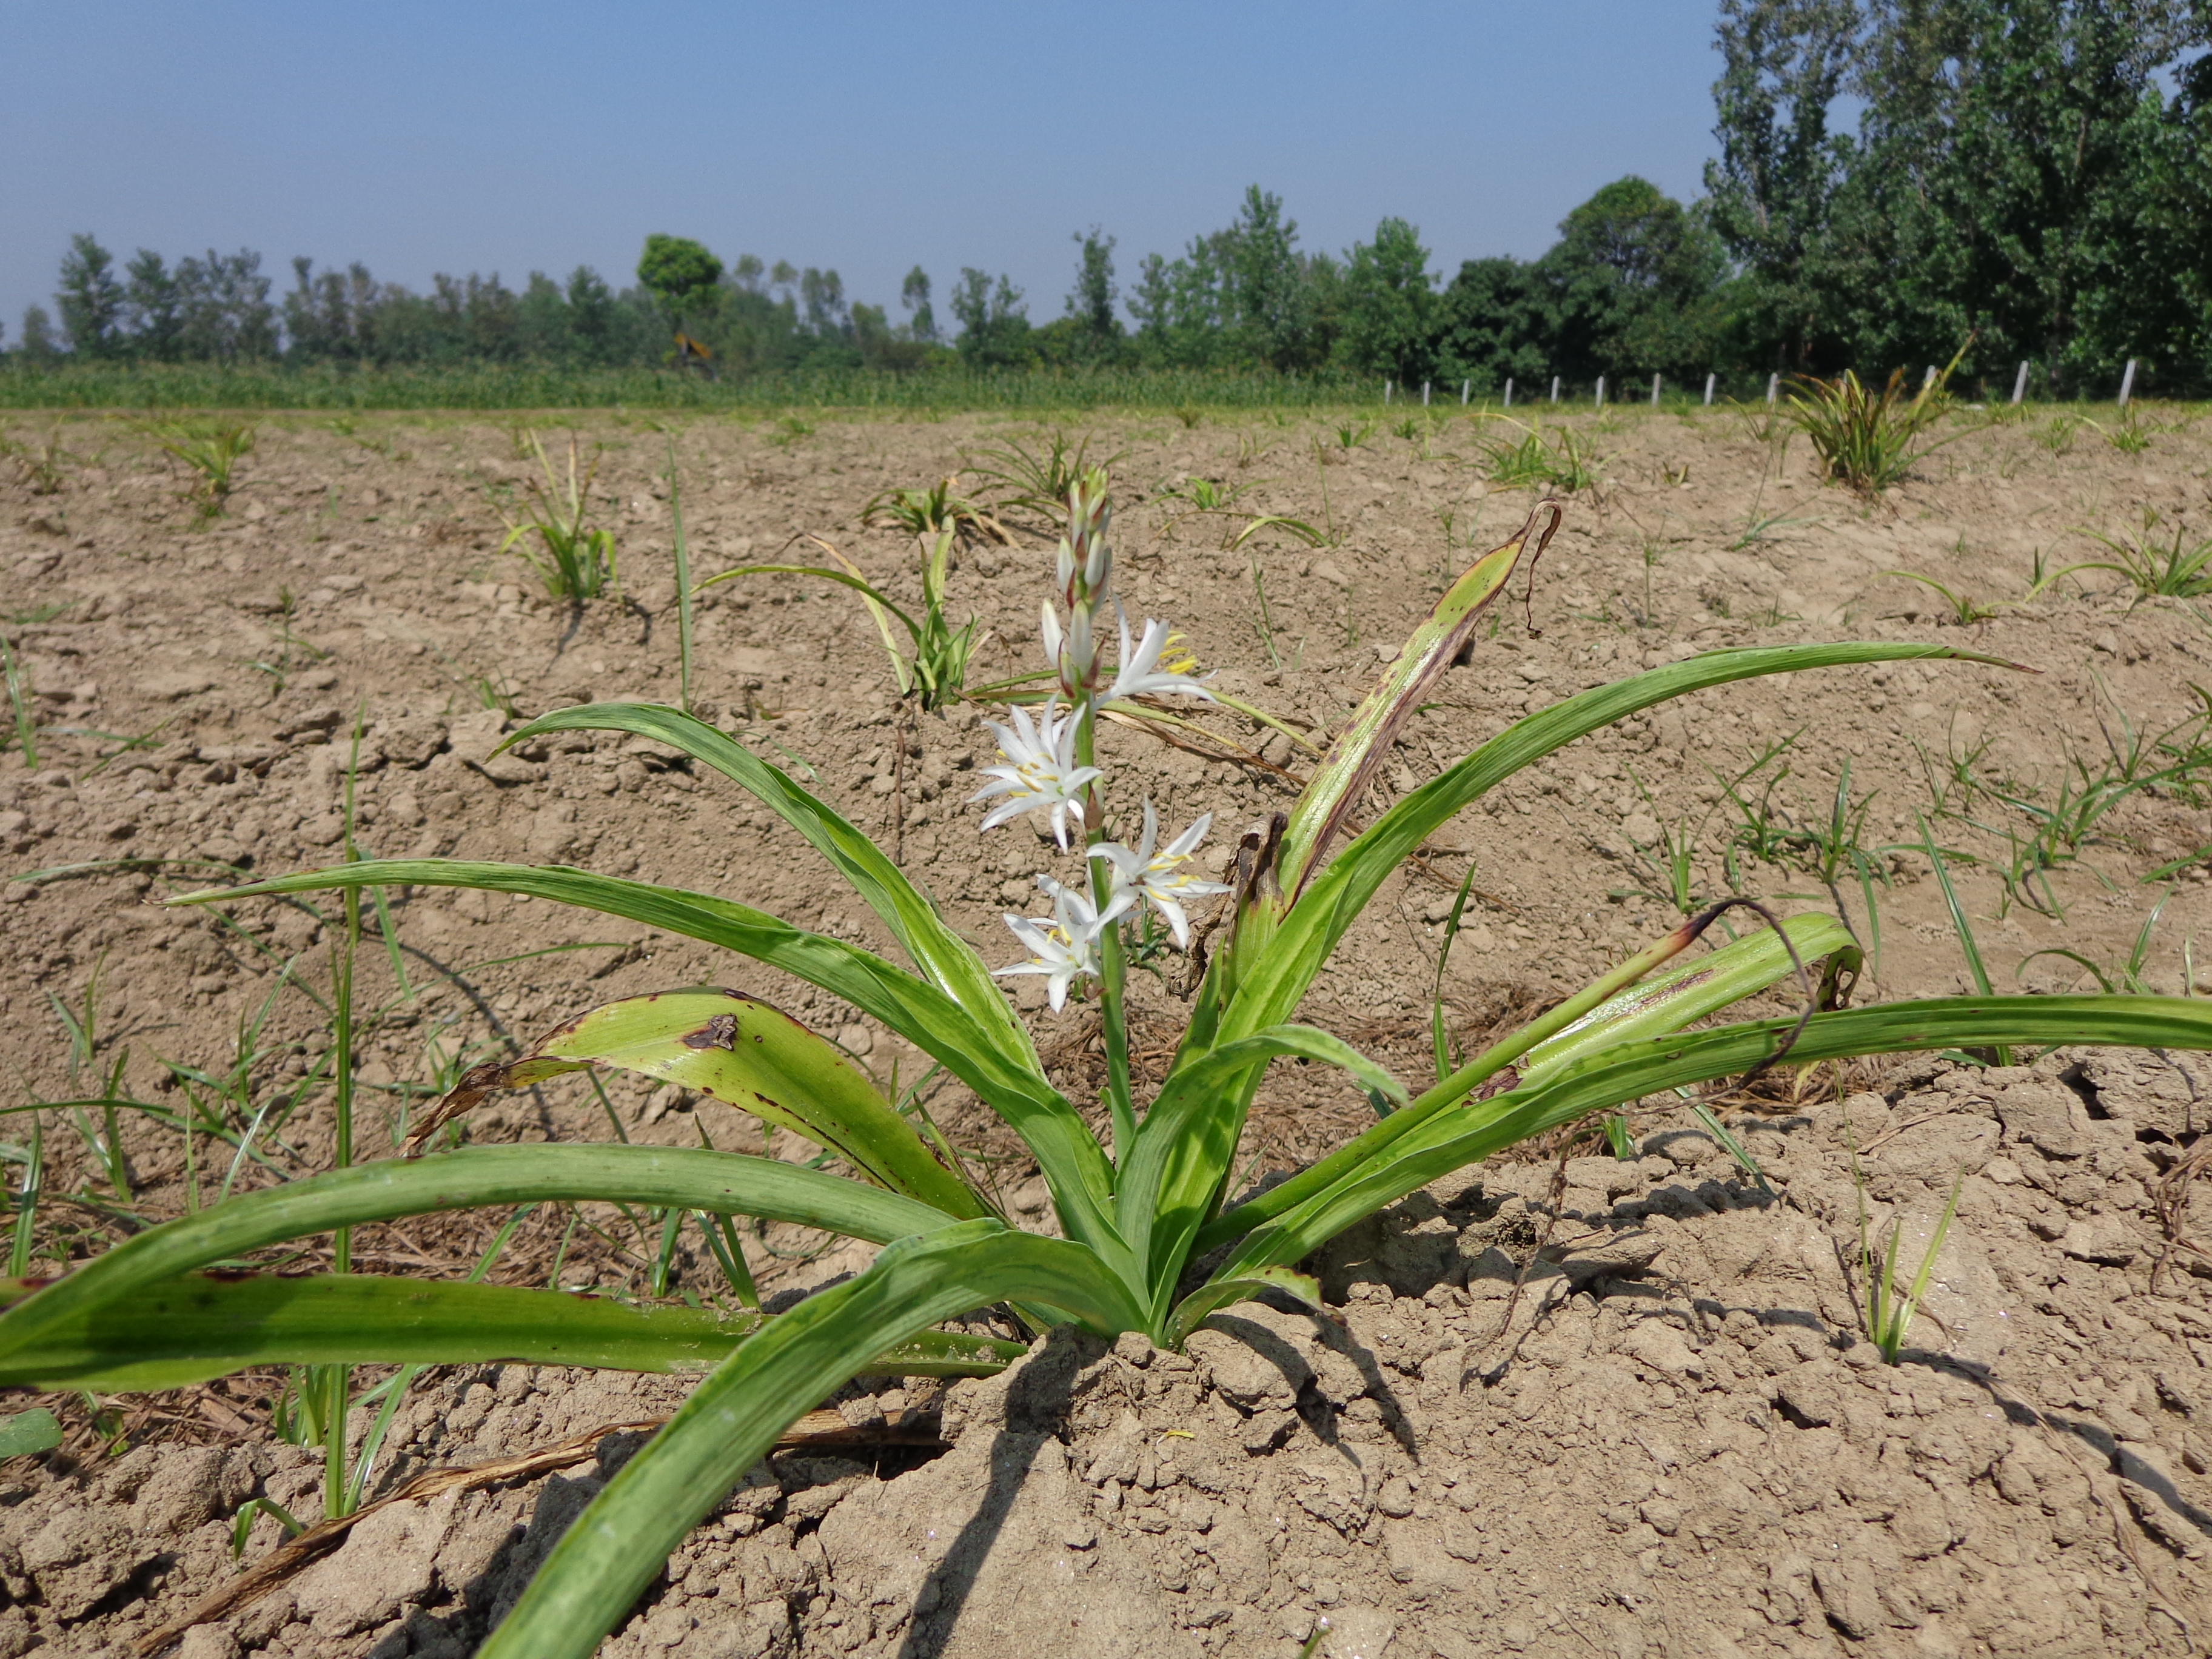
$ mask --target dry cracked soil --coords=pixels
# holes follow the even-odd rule
[[[1178,1354],[1054,1333],[1008,1373],[949,1385],[864,1378],[829,1403],[842,1425],[775,1455],[699,1528],[603,1652],[632,1656],[1355,1656],[2182,1655],[2212,1650],[2212,1307],[2188,1206],[2212,1065],[2193,1054],[2064,1050],[1813,1071],[1711,1102],[1754,1171],[1673,1096],[1639,1103],[1624,1158],[1586,1139],[1461,1171],[1345,1235],[1316,1258],[1327,1314],[1253,1302],[1220,1314]],[[14,1185],[38,1123],[46,1168],[31,1265],[52,1273],[208,1196],[326,1167],[332,915],[261,900],[185,914],[153,902],[198,885],[328,860],[343,848],[348,775],[363,851],[566,862],[713,890],[840,936],[879,943],[873,921],[770,815],[650,743],[581,732],[494,755],[514,716],[592,698],[675,699],[679,677],[665,432],[641,416],[575,417],[622,562],[623,595],[574,609],[536,597],[496,511],[531,476],[517,428],[470,417],[266,417],[224,515],[201,522],[141,426],[87,417],[58,426],[59,474],[4,485],[4,628],[40,751],[0,753],[0,969]],[[1940,847],[1997,988],[2194,990],[2212,778],[2199,779],[2212,635],[2198,605],[2093,568],[2030,589],[2066,563],[2191,544],[2207,516],[2212,446],[2184,410],[2148,411],[2129,452],[2065,414],[1953,418],[1957,436],[1878,504],[1860,503],[1735,414],[1626,411],[1572,418],[1597,464],[1533,582],[1404,738],[1382,787],[1402,793],[1527,708],[1713,646],[1849,637],[1927,640],[2001,659],[1833,671],[1713,691],[1576,744],[1466,812],[1382,890],[1302,1013],[1421,1080],[1446,919],[1471,858],[1474,896],[1442,981],[1448,1021],[1463,1042],[1540,1006],[1668,926],[1680,902],[1734,890],[1844,910],[1870,950],[1860,1001],[1966,990],[1971,977],[1922,834]],[[1172,619],[1221,688],[1325,740],[1455,570],[1519,522],[1530,497],[1490,481],[1492,424],[1454,412],[1347,445],[1319,417],[1096,416],[1079,427],[1115,463],[1120,583],[1133,613]],[[0,1656],[127,1655],[283,1540],[254,1498],[313,1511],[321,1477],[274,1371],[149,1396],[46,1396],[69,1432],[59,1450],[0,1465]],[[697,614],[695,703],[878,835],[994,962],[1049,850],[1024,826],[979,836],[966,798],[989,747],[977,710],[904,720],[867,615],[827,584],[763,575],[712,588]],[[784,1005],[903,1086],[922,1075],[912,1050],[809,988],[678,939],[544,904],[424,888],[393,893],[359,960],[365,1157],[464,1065],[617,995],[726,982]],[[332,1552],[173,1647],[190,1657],[466,1655],[640,1431],[591,1438],[568,1467],[378,1508]],[[868,498],[1045,442],[1036,422],[823,415],[770,425],[691,421],[675,431],[695,571],[772,559],[813,532],[908,601],[919,597],[911,545],[860,518]],[[510,1365],[428,1370],[394,1413],[375,1487],[665,1415],[682,1381]],[[1233,830],[1285,801],[1305,751],[1271,728],[1216,712],[1204,754],[1116,730],[1104,745],[1115,799]],[[763,1150],[749,1119],[674,1091],[565,1079],[475,1113],[471,1141],[609,1138]],[[639,1294],[654,1241],[589,1205],[526,1216],[493,1262],[494,1279]],[[1027,669],[1048,541],[1012,511],[1012,542],[963,550],[948,603],[986,628],[979,676]],[[1286,1066],[1264,1088],[1238,1168],[1261,1180],[1354,1133],[1370,1109],[1356,1090]],[[1864,1340],[1861,1216],[1917,1264],[1956,1183],[1958,1210],[1899,1364]],[[507,1218],[471,1214],[362,1230],[356,1256],[371,1272],[460,1275]],[[930,1109],[1026,1225],[1049,1225],[1036,1171],[958,1091],[931,1085]],[[747,1237],[775,1306],[863,1264],[865,1254],[779,1227]],[[1096,1083],[1096,1024],[1018,994],[1070,1091]],[[1156,1076],[1180,1008],[1172,957],[1137,999],[1138,1063]],[[258,1131],[251,1154],[169,1127],[188,1109]],[[721,1294],[713,1256],[684,1240],[672,1288]],[[1194,479],[1243,491],[1232,514],[1193,512]],[[1310,522],[1322,545],[1265,529],[1237,544],[1252,514]],[[119,1119],[40,1105],[112,1091]]]

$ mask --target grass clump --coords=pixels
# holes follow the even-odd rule
[[[576,603],[601,597],[611,592],[617,580],[617,559],[612,532],[594,523],[590,496],[599,462],[596,452],[589,467],[580,467],[580,446],[573,434],[569,439],[565,474],[557,471],[538,434],[527,434],[527,444],[542,475],[526,484],[526,501],[519,514],[501,509],[508,528],[499,551],[516,550],[538,575],[550,598]]]
[[[1909,1285],[1900,1285],[1898,1267],[1905,1218],[1900,1214],[1891,1218],[1886,1244],[1878,1246],[1872,1237],[1863,1176],[1859,1179],[1857,1261],[1863,1289],[1866,1334],[1890,1366],[1898,1364],[1915,1317],[1920,1312],[1939,1256],[1955,1215],[1963,1185],[1963,1170],[1952,1186],[1948,1201]]]
[[[1557,494],[1572,494],[1588,489],[1595,483],[1594,457],[1576,430],[1563,426],[1549,431],[1501,416],[1497,417],[1520,429],[1520,439],[1501,438],[1480,447],[1492,483],[1500,487],[1537,487]]]
[[[1895,370],[1878,393],[1848,369],[1832,380],[1805,376],[1796,382],[1782,412],[1790,424],[1805,434],[1820,460],[1824,478],[1841,483],[1863,497],[1875,497],[1904,477],[1914,464],[1939,445],[1923,442],[1923,438],[1950,407],[1948,381],[1960,358],[1955,356],[1951,364],[1908,397],[1904,370]]]
[[[59,424],[57,421],[40,439],[27,441],[0,435],[0,458],[14,462],[22,482],[34,495],[50,495],[60,493],[66,481],[66,467],[81,459],[62,447]]]
[[[256,447],[257,429],[251,424],[232,423],[167,422],[153,429],[160,450],[184,466],[193,477],[191,495],[203,520],[222,516],[236,484],[237,465]]]
[[[988,511],[955,490],[959,479],[956,473],[927,488],[891,488],[880,492],[864,505],[861,514],[863,525],[895,528],[920,538],[933,538],[947,530],[969,541],[986,539],[1012,546],[1012,538]]]
[[[2189,539],[2183,526],[2176,524],[2170,538],[2156,539],[2152,535],[2160,521],[2154,509],[2145,509],[2141,533],[2112,536],[2088,530],[2081,532],[2107,550],[2112,557],[2069,564],[2040,578],[2037,592],[2073,572],[2094,569],[2118,574],[2142,598],[2198,599],[2212,593],[2212,538]]]

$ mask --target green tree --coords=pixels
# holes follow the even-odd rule
[[[668,315],[679,322],[694,310],[705,309],[723,275],[722,263],[701,243],[691,239],[654,234],[647,236],[636,272],[641,285],[659,301]]]
[[[1517,380],[1523,398],[1552,371],[1556,327],[1553,289],[1535,264],[1503,256],[1466,261],[1439,297],[1437,307],[1436,377],[1447,383],[1464,380],[1486,393],[1498,391],[1508,378]]]
[[[1704,173],[1711,224],[1743,272],[1730,322],[1745,358],[1799,371],[1834,353],[1839,338],[1832,286],[1825,278],[1832,203],[1856,155],[1851,139],[1829,131],[1830,113],[1854,72],[1862,16],[1855,0],[1723,0],[1716,36],[1724,68],[1714,87],[1720,152]]]
[[[179,355],[183,322],[182,301],[178,282],[159,253],[142,247],[126,266],[124,324],[133,355],[157,361],[172,361]]]
[[[541,271],[532,271],[516,305],[516,329],[520,356],[528,360],[548,363],[565,363],[572,360],[571,325],[562,287]]]
[[[1841,268],[1835,286],[1856,352],[1872,367],[1942,362],[1975,330],[1984,362],[2035,357],[2071,378],[2117,375],[2120,359],[2173,348],[2190,331],[2172,250],[2151,231],[2160,174],[2205,146],[2203,122],[2185,101],[2182,122],[2172,119],[2161,85],[2207,44],[2207,16],[2188,0],[1869,0],[1856,88],[1868,101],[1862,122],[1863,159],[1836,207]]]
[[[1355,244],[1348,257],[1344,275],[1340,355],[1352,367],[1368,374],[1386,375],[1406,386],[1432,376],[1435,349],[1434,315],[1436,297],[1426,250],[1419,243],[1418,229],[1402,218],[1387,217],[1379,222],[1373,243]]]
[[[44,307],[33,304],[25,309],[21,331],[21,342],[17,352],[27,363],[41,368],[51,366],[61,354],[51,319]]]
[[[62,325],[71,352],[90,359],[119,356],[126,343],[121,328],[125,306],[125,290],[114,274],[112,256],[88,234],[72,235],[70,249],[62,260],[56,300]]]
[[[1540,274],[1552,287],[1552,354],[1555,371],[1578,375],[1660,372],[1678,378],[1703,371],[1713,362],[1714,293],[1725,266],[1725,253],[1701,214],[1668,197],[1648,181],[1632,175],[1603,186],[1560,223],[1560,240],[1539,262]]]
[[[1231,332],[1230,349],[1240,361],[1285,369],[1308,368],[1325,354],[1325,344],[1316,337],[1316,315],[1310,264],[1297,251],[1297,225],[1283,216],[1281,198],[1254,185],[1248,188],[1239,216],[1224,236],[1220,250],[1225,303],[1224,322]]]
[[[956,344],[963,362],[974,368],[992,368],[1019,366],[1031,360],[1030,325],[1021,291],[1002,273],[994,284],[986,272],[974,268],[964,268],[948,302],[962,329]]]
[[[175,283],[179,317],[178,347],[180,355],[192,360],[234,362],[273,358],[279,344],[277,308],[270,301],[270,280],[260,273],[260,254],[246,249],[227,256],[210,249],[204,258],[186,256],[175,266]]]
[[[592,267],[579,264],[568,276],[564,291],[572,361],[586,366],[609,366],[620,361],[618,305],[607,283]]]
[[[1078,356],[1094,361],[1111,356],[1118,348],[1125,331],[1115,310],[1118,295],[1112,255],[1117,240],[1095,227],[1087,234],[1077,233],[1073,237],[1079,247],[1075,288],[1066,299],[1066,316],[1076,323]]]
[[[913,338],[924,343],[934,343],[939,336],[931,301],[932,283],[927,272],[917,264],[907,274],[902,283],[901,302],[909,317],[908,326]]]

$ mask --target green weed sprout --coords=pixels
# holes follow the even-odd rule
[[[1160,501],[1179,501],[1186,505],[1162,526],[1162,536],[1193,517],[1222,517],[1232,521],[1223,529],[1222,551],[1240,551],[1247,542],[1265,531],[1277,530],[1310,547],[1328,544],[1325,534],[1304,520],[1280,514],[1237,514],[1237,505],[1261,481],[1230,484],[1198,476],[1161,493]],[[1241,515],[1244,520],[1240,528],[1233,521]]]
[[[1424,842],[1486,794],[1580,738],[1675,696],[1764,676],[1892,660],[1991,660],[1957,648],[1910,642],[1820,643],[1714,651],[1581,692],[1516,722],[1352,830],[1401,735],[1560,523],[1555,501],[1461,574],[1412,634],[1291,806],[1238,836],[1225,884],[1194,874],[1207,820],[1161,825],[1155,805],[1119,796],[1095,742],[1097,723],[1132,697],[1206,699],[1206,686],[1159,662],[1168,625],[1148,618],[1133,641],[1117,626],[1105,477],[1093,472],[1071,489],[1043,638],[1054,683],[1044,703],[1000,731],[985,828],[1042,814],[1062,852],[1039,880],[1042,914],[1010,918],[1022,959],[995,969],[865,834],[752,750],[674,708],[613,702],[552,711],[509,740],[576,730],[620,731],[677,747],[781,817],[874,911],[903,962],[725,897],[568,868],[443,860],[358,860],[179,900],[432,885],[532,895],[711,944],[801,977],[918,1048],[998,1115],[1042,1171],[1057,1236],[1009,1227],[992,1196],[827,1041],[757,999],[708,986],[631,998],[580,1012],[522,1054],[477,1066],[410,1131],[418,1150],[491,1091],[617,1067],[712,1096],[821,1146],[826,1168],[703,1149],[585,1143],[494,1146],[376,1160],[228,1198],[129,1239],[22,1296],[0,1319],[0,1383],[116,1389],[180,1386],[247,1365],[518,1363],[706,1371],[682,1409],[598,1494],[480,1651],[483,1659],[583,1659],[625,1615],[672,1551],[799,1416],[857,1373],[987,1374],[1022,1346],[933,1328],[1003,1304],[1031,1334],[1073,1323],[1101,1340],[1134,1332],[1172,1350],[1214,1311],[1266,1292],[1320,1300],[1298,1264],[1347,1225],[1529,1137],[1761,1067],[1914,1049],[2062,1043],[2212,1048],[2212,1008],[2203,1000],[2134,996],[1955,998],[1705,1024],[1814,963],[1838,987],[1858,951],[1833,917],[1810,912],[1686,961],[1717,912],[1695,916],[1417,1093],[1344,1041],[1295,1017],[1350,928]],[[586,1200],[798,1224],[882,1247],[871,1267],[779,1314],[583,1300],[546,1291],[370,1275],[205,1276],[204,1269],[287,1241],[428,1212]],[[1272,1065],[1316,1061],[1390,1110],[1329,1155],[1262,1193],[1233,1193],[1246,1118]],[[1133,952],[1157,945],[1156,921],[1191,953],[1196,980],[1184,1032],[1159,1087],[1138,1097],[1122,1000]],[[1106,1059],[1103,1133],[1054,1083],[1000,981],[1007,974],[1042,977],[1051,1008],[1094,1005]],[[1200,948],[1192,909],[1218,905]]]
[[[805,537],[836,562],[836,567],[772,562],[737,567],[702,581],[696,592],[728,580],[757,574],[804,575],[833,581],[857,592],[868,609],[891,663],[900,696],[917,696],[924,711],[939,710],[965,696],[969,666],[979,640],[978,619],[972,617],[957,630],[951,627],[945,611],[945,587],[957,526],[949,521],[936,532],[922,558],[923,614],[920,623],[862,575],[858,567],[826,540],[811,534]],[[895,621],[906,632],[910,650],[902,650],[892,625]]]
[[[1883,576],[1896,577],[1922,585],[1942,598],[1950,613],[1948,620],[1959,627],[1974,626],[1990,620],[2006,608],[2017,608],[2015,602],[2000,601],[1984,604],[1962,590],[1954,588],[1933,577],[1904,569],[1887,569],[1879,574]]]
[[[528,434],[528,442],[543,477],[528,483],[526,507],[520,517],[502,514],[509,527],[499,551],[514,549],[538,575],[549,597],[576,603],[605,595],[617,579],[613,532],[592,523],[589,495],[598,471],[598,459],[580,473],[578,441],[570,436],[565,479],[557,473],[537,433]]]
[[[1932,1277],[1936,1262],[1954,1218],[1963,1185],[1963,1170],[1954,1183],[1944,1210],[1909,1286],[1900,1291],[1898,1282],[1899,1257],[1903,1230],[1902,1216],[1893,1218],[1879,1263],[1870,1233],[1863,1176],[1858,1182],[1858,1263],[1864,1289],[1867,1334],[1888,1364],[1895,1366]]]
[[[1915,463],[1941,444],[1923,442],[1923,436],[1949,408],[1948,380],[1967,348],[1964,345],[1948,367],[1911,397],[1905,396],[1904,370],[1894,371],[1881,391],[1876,393],[1848,369],[1833,380],[1806,376],[1796,380],[1784,409],[1784,418],[1807,435],[1820,461],[1824,477],[1870,499],[1901,479]]]
[[[2107,571],[2122,576],[2141,599],[2160,597],[2192,599],[2212,594],[2212,538],[2203,538],[2185,546],[2185,531],[2176,525],[2170,542],[2162,545],[2150,538],[2158,520],[2154,511],[2146,510],[2143,535],[2116,538],[2089,531],[2081,532],[2112,552],[2112,557],[2066,565],[2039,579],[2034,591],[2039,592],[2072,572],[2093,569]]]
[[[238,463],[255,449],[257,429],[250,424],[205,424],[170,422],[154,428],[159,448],[197,475],[191,494],[203,520],[221,516],[237,483],[234,476]]]
[[[975,451],[965,459],[978,478],[1000,487],[996,506],[1027,510],[1049,520],[1059,515],[1071,490],[1090,470],[1110,470],[1123,456],[1123,451],[1094,462],[1089,456],[1090,434],[1071,441],[1066,433],[1056,428],[1047,434],[1042,447],[1034,450],[1018,440]]]
[[[27,441],[0,435],[0,457],[15,461],[22,481],[34,495],[51,495],[59,493],[64,485],[66,465],[82,459],[64,449],[60,443],[60,425],[58,420],[40,441]]]

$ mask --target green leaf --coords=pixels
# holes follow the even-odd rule
[[[1220,1308],[1256,1297],[1270,1291],[1288,1295],[1313,1310],[1326,1311],[1320,1285],[1314,1278],[1284,1267],[1270,1267],[1243,1277],[1211,1280],[1177,1305],[1166,1330],[1170,1346],[1179,1349],[1199,1322]]]
[[[1556,1035],[1532,1048],[1518,1064],[1520,1087],[1540,1084],[1587,1057],[1623,1042],[1676,1030],[1795,977],[1789,952],[1771,929],[1763,927],[1697,960],[1668,968],[1621,992]],[[1815,912],[1785,919],[1784,927],[1817,985],[1819,963],[1839,951],[1856,955],[1858,946],[1849,931],[1832,916]]]
[[[888,1247],[865,1274],[811,1297],[734,1354],[697,1387],[671,1422],[610,1482],[563,1535],[514,1609],[478,1651],[478,1659],[586,1659],[629,1608],[688,1533],[772,1446],[781,1430],[865,1366],[880,1347],[948,1317],[1005,1299],[1060,1306],[1103,1334],[1142,1327],[1141,1313],[1099,1259],[1079,1244],[1023,1234],[984,1218]]]
[[[831,1044],[768,1003],[719,988],[691,988],[621,1000],[577,1015],[516,1060],[471,1069],[453,1095],[454,1110],[465,1110],[489,1090],[526,1087],[560,1073],[614,1066],[709,1096],[805,1137],[835,1153],[883,1185],[963,1219],[986,1214],[986,1208],[958,1176],[948,1172],[859,1067]]]
[[[1575,1061],[1622,1042],[1676,1029],[1715,1013],[1792,975],[1789,956],[1771,930],[1765,928],[1698,959],[1663,970],[1622,989],[1531,1047],[1519,1060],[1520,1072],[1490,1081],[1503,1067],[1492,1060],[1506,1045],[1495,1047],[1428,1090],[1416,1100],[1290,1178],[1218,1217],[1200,1230],[1194,1248],[1200,1254],[1287,1211],[1382,1154],[1481,1085],[1527,1088],[1547,1080]],[[1810,912],[1784,922],[1808,969],[1823,956],[1856,949],[1849,934],[1833,918]],[[1536,1032],[1571,1008],[1577,997],[1528,1030]]]
[[[362,861],[289,875],[237,888],[203,890],[171,902],[215,902],[252,896],[354,886],[445,885],[521,893],[621,917],[739,952],[827,989],[889,1026],[943,1065],[1009,1123],[1039,1160],[1066,1232],[1096,1247],[1110,1261],[1128,1259],[1108,1212],[1114,1178],[1103,1151],[1072,1105],[1036,1071],[1007,1057],[985,1025],[939,988],[859,947],[809,932],[741,904],[705,895],[599,875],[566,866],[425,860]]]
[[[1470,643],[1482,616],[1502,594],[1540,520],[1547,520],[1537,544],[1538,557],[1559,526],[1562,511],[1555,501],[1540,501],[1513,538],[1473,563],[1437,603],[1431,614],[1407,639],[1395,659],[1333,743],[1290,815],[1278,862],[1278,880],[1285,894],[1297,895],[1340,825],[1373,781],[1402,726]]]
[[[2009,667],[2002,659],[1961,650],[1923,645],[1858,642],[1728,650],[1705,653],[1580,694],[1516,723],[1395,805],[1307,884],[1276,932],[1264,966],[1252,965],[1223,1022],[1232,1035],[1279,1023],[1293,1010],[1345,932],[1363,911],[1384,879],[1430,836],[1494,787],[1572,742],[1639,710],[1695,691],[1764,676],[1882,661],[1949,659]]]
[[[869,837],[783,773],[719,730],[672,708],[641,703],[602,703],[559,709],[541,717],[506,740],[509,745],[543,732],[577,729],[616,729],[665,743],[712,767],[772,809],[813,846],[879,917],[925,978],[957,1002],[985,1032],[1006,1065],[1043,1077],[1030,1036],[975,951]]]
[[[756,1313],[726,1318],[693,1308],[636,1307],[599,1297],[561,1291],[354,1274],[299,1277],[190,1274],[155,1284],[79,1313],[0,1363],[0,1385],[133,1392],[183,1387],[255,1364],[462,1364],[511,1362],[666,1373],[703,1373],[774,1321]],[[876,1354],[867,1369],[894,1376],[991,1375],[1024,1352],[1019,1344],[958,1334],[927,1332]],[[0,1281],[0,1296],[14,1301],[34,1285]]]
[[[1359,917],[1383,881],[1422,842],[1490,789],[1566,744],[1649,706],[1699,690],[1766,675],[1880,661],[1950,659],[2008,666],[2001,659],[1942,647],[1860,642],[1731,650],[1707,653],[1585,692],[1519,721],[1397,803],[1306,884],[1278,921],[1268,905],[1255,904],[1237,922],[1240,931],[1251,926],[1256,945],[1247,951],[1242,937],[1217,955],[1194,1006],[1185,1051],[1232,1039],[1289,1019],[1349,927]],[[1234,1127],[1240,1136],[1249,1095],[1237,1105]]]
[[[1117,1219],[1132,1248],[1149,1266],[1152,1295],[1171,1294],[1190,1239],[1216,1200],[1218,1173],[1184,1191],[1164,1188],[1162,1182],[1170,1169],[1220,1171],[1236,1150],[1233,1136],[1224,1137],[1237,1098],[1249,1090],[1270,1061],[1281,1057],[1317,1060],[1343,1068],[1361,1087],[1402,1105],[1408,1098],[1405,1087],[1383,1067],[1331,1034],[1302,1024],[1284,1024],[1200,1054],[1178,1065],[1166,1080],[1143,1121],[1124,1165],[1117,1198]]]
[[[602,1201],[760,1216],[881,1243],[951,1225],[954,1218],[904,1195],[774,1160],[707,1150],[628,1146],[546,1146],[476,1148],[421,1159],[374,1162],[247,1194],[134,1236],[0,1315],[0,1364],[86,1310],[137,1293],[151,1284],[269,1245],[349,1226],[431,1212],[557,1200]]]
[[[52,1412],[42,1407],[35,1407],[0,1419],[0,1460],[47,1451],[60,1445],[64,1437],[62,1428]]]
[[[1498,1150],[1596,1111],[1613,1108],[1656,1092],[1742,1073],[1772,1054],[1796,1022],[1775,1019],[1628,1043],[1590,1057],[1552,1081],[1457,1106],[1243,1239],[1216,1273],[1222,1279],[1248,1276],[1261,1267],[1295,1261],[1360,1218]],[[2118,996],[1959,998],[1908,1002],[1814,1015],[1788,1054],[1791,1065],[1873,1054],[2013,1044],[2082,1045],[2212,1049],[2212,1004],[2200,999]]]

